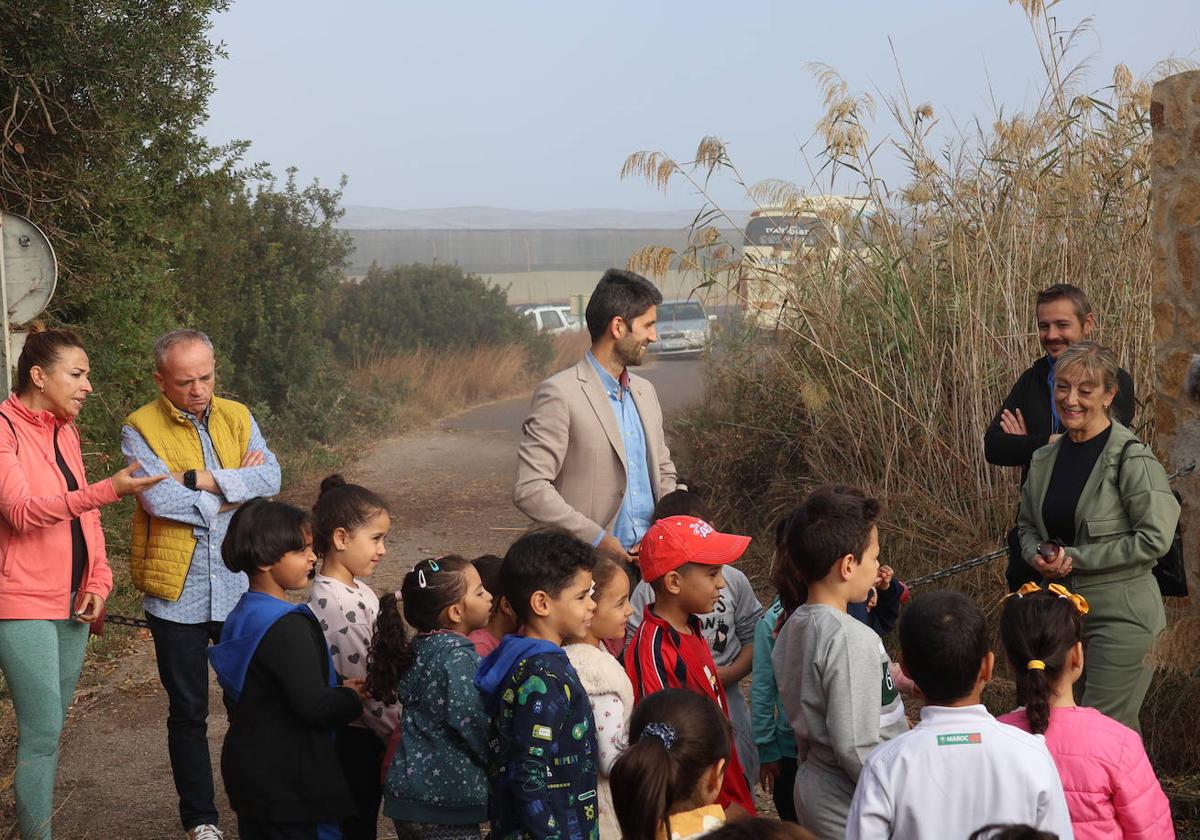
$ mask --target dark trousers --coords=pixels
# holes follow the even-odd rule
[[[178,797],[180,818],[185,831],[203,824],[218,825],[218,813],[215,806],[213,776],[207,737],[207,720],[209,709],[209,666],[207,654],[209,643],[219,641],[222,623],[182,624],[161,619],[147,613],[155,648],[159,676],[168,696],[169,706],[167,726],[169,756]]]
[[[376,840],[378,815],[382,796],[381,767],[385,746],[382,740],[370,730],[354,726],[344,726],[337,731],[335,749],[348,786],[354,799],[357,810],[357,816],[341,820],[341,829],[344,840]]]
[[[238,832],[241,840],[337,840],[340,836],[336,824],[324,823],[273,823],[252,818],[238,817]]]
[[[794,823],[798,823],[794,798],[794,788],[798,765],[797,759],[784,756],[779,759],[780,772],[775,780],[772,795],[777,812],[781,820]]]

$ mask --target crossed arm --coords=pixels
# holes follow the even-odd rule
[[[273,496],[279,492],[281,475],[277,459],[269,449],[256,422],[252,418],[250,438],[247,451],[238,467],[209,470],[197,470],[197,489],[193,491],[183,485],[183,473],[171,471],[166,463],[157,456],[138,432],[128,425],[122,428],[122,452],[128,462],[138,461],[144,475],[169,475],[168,479],[138,493],[139,502],[152,516],[207,528],[219,514],[236,507],[252,498]]]

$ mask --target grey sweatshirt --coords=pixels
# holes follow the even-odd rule
[[[863,623],[832,607],[819,605],[801,605],[781,628],[772,656],[784,711],[796,735],[799,762],[809,762],[828,773],[843,774],[852,785],[856,784],[867,755],[880,743],[908,730],[903,704],[889,673],[889,659],[878,635]]]

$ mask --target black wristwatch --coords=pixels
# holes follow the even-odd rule
[[[188,489],[192,491],[197,490],[197,472],[193,469],[184,471],[183,476],[183,485]]]

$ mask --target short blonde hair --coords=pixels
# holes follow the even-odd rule
[[[1095,342],[1086,340],[1074,343],[1060,354],[1055,363],[1055,372],[1056,378],[1065,372],[1077,370],[1108,392],[1117,390],[1119,367],[1115,354],[1108,348]]]

